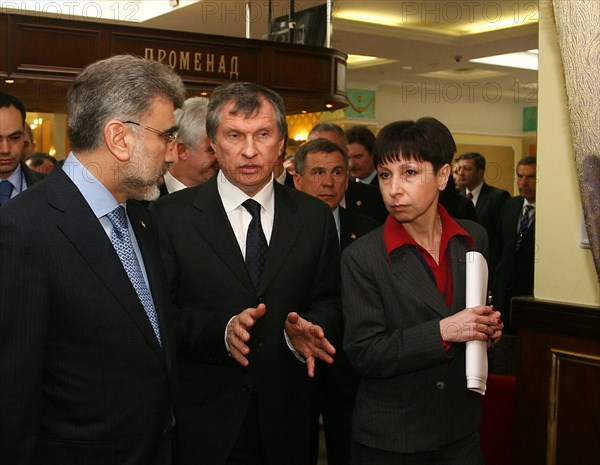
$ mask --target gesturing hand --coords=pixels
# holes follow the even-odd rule
[[[260,318],[264,316],[266,312],[266,304],[260,304],[255,308],[248,308],[243,311],[230,320],[227,326],[226,335],[226,339],[230,350],[229,354],[239,363],[243,366],[248,366],[249,362],[246,357],[250,351],[248,344],[250,337],[250,330]]]
[[[490,339],[498,339],[501,335],[501,331],[504,325],[500,319],[501,315],[499,311],[494,311],[492,307],[482,305],[465,309],[449,317],[445,318],[440,321],[440,332],[444,341],[449,342],[463,342],[477,340],[486,341]]]
[[[297,352],[305,358],[309,377],[314,377],[315,359],[318,358],[330,364],[333,363],[333,355],[337,352],[332,344],[326,339],[322,328],[302,318],[295,312],[289,313],[285,322],[285,331],[292,345]]]

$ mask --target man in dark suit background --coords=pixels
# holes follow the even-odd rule
[[[371,217],[383,224],[387,217],[388,213],[383,202],[380,191],[377,187],[362,183],[349,182],[343,199],[341,205],[347,209],[363,215]],[[327,122],[321,122],[314,126],[311,130],[308,137],[308,141],[319,138],[327,139],[335,143],[347,152],[348,142],[344,130],[335,123]]]
[[[55,169],[47,178],[0,209],[0,394],[0,463],[14,465],[170,465],[172,461],[171,431],[174,424],[171,379],[171,342],[165,311],[168,304],[168,292],[153,222],[147,210],[129,199],[155,200],[158,196],[158,180],[172,159],[170,150],[176,136],[174,110],[183,103],[185,90],[181,79],[166,65],[130,56],[116,56],[88,66],[74,81],[68,93],[69,134],[73,150],[61,168]]]
[[[488,234],[490,250],[493,250],[499,215],[504,202],[510,198],[510,194],[506,191],[489,185],[484,181],[484,177],[486,166],[486,160],[481,154],[473,152],[461,154],[457,159],[459,176],[460,180],[467,188],[461,193],[472,201],[475,206],[477,222],[485,228]]]
[[[43,178],[45,176],[32,170],[24,163],[25,153],[25,143],[26,129],[29,129],[26,122],[26,111],[22,102],[17,97],[0,91],[0,206]]]
[[[335,350],[328,339],[338,340],[341,332],[341,316],[339,300],[339,250],[334,220],[328,207],[323,202],[273,181],[272,169],[283,149],[287,130],[283,101],[274,91],[252,83],[233,83],[213,90],[207,112],[207,132],[220,165],[220,172],[204,184],[163,197],[149,207],[160,223],[162,254],[167,267],[174,305],[179,375],[178,457],[181,464],[269,464],[306,465],[309,460],[310,424],[315,358],[331,363]]]
[[[491,288],[494,307],[500,311],[506,324],[503,339],[495,346],[492,371],[502,374],[516,374],[516,328],[508,324],[512,297],[533,294],[535,253],[535,232],[536,168],[536,157],[528,156],[519,161],[516,168],[517,184],[520,195],[507,200],[504,204],[500,214],[494,251],[492,251],[493,272]]]
[[[295,171],[294,180],[296,189],[323,200],[332,210],[337,226],[341,250],[353,243],[356,239],[381,225],[376,220],[343,208],[340,204],[349,181],[349,163],[347,154],[337,144],[325,139],[315,139],[299,146],[294,159]],[[334,363],[330,366],[318,366],[317,374],[318,408],[315,412],[315,440],[314,463],[316,463],[318,448],[318,429],[319,415],[322,415],[326,442],[327,460],[329,465],[348,465],[350,461],[351,431],[351,419],[359,376],[349,363],[344,353],[338,349]]]
[[[375,136],[367,126],[362,125],[358,125],[352,127],[346,131],[346,136],[348,143],[347,149],[350,167],[350,174],[355,181],[371,185],[378,188],[379,184],[377,174],[373,160],[372,152],[375,141]]]

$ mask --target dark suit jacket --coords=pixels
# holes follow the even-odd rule
[[[358,238],[362,236],[381,225],[381,222],[367,216],[359,214],[351,210],[346,209],[340,206],[339,208],[340,220],[340,249],[342,250],[354,242]]]
[[[388,212],[383,201],[379,188],[367,184],[349,181],[345,196],[345,201],[347,209],[366,216],[373,218],[381,223],[387,218]]]
[[[505,203],[501,211],[492,258],[494,272],[492,278],[492,297],[494,306],[503,313],[505,324],[509,322],[510,299],[515,296],[533,294],[535,249],[535,219],[524,235],[518,252],[516,248],[518,224],[523,206],[524,197],[518,196],[510,199]]]
[[[29,188],[46,177],[46,175],[32,170],[27,166],[25,162],[20,162],[19,164],[21,168],[23,175],[27,188]]]
[[[504,202],[510,198],[510,194],[506,191],[489,185],[484,182],[475,207],[477,218],[477,222],[485,228],[488,234],[490,249],[493,250],[496,232],[501,209]]]
[[[471,200],[470,200],[456,190],[455,184],[452,176],[449,176],[446,188],[440,193],[439,202],[453,218],[468,219],[474,221],[478,220],[477,219],[475,208]]]
[[[450,240],[448,249],[453,281],[453,302],[450,309],[419,259],[405,246],[395,250],[388,259],[385,249],[382,227],[356,241],[342,253],[342,296],[345,328],[344,347],[349,359],[361,376],[353,419],[353,437],[355,441],[372,448],[401,453],[410,453],[432,450],[476,432],[480,416],[480,401],[477,394],[467,390],[465,372],[465,344],[454,344],[448,354],[444,349],[439,330],[439,320],[465,308],[466,252],[471,250],[465,238],[454,237]],[[469,220],[456,220],[473,237],[476,250],[487,255],[487,238],[484,229]]]
[[[342,348],[338,347],[333,365],[328,365],[323,363],[319,364],[316,376],[318,395],[318,403],[315,413],[315,436],[319,436],[319,416],[322,415],[326,441],[328,462],[332,464],[349,463],[351,439],[351,420],[359,377],[355,370],[350,364]],[[353,243],[360,237],[379,227],[381,223],[368,216],[361,215],[339,206],[340,224],[340,249],[342,250]],[[314,454],[316,464],[318,453],[318,440],[316,440]]]
[[[271,464],[306,464],[308,460],[308,445],[312,381],[307,377],[306,366],[292,355],[284,340],[284,322],[289,312],[295,311],[308,320],[321,325],[327,337],[336,339],[335,333],[341,331],[341,314],[339,308],[339,250],[334,219],[328,206],[322,201],[274,182],[275,208],[274,224],[264,270],[258,290],[253,288],[239,247],[217,191],[218,176],[214,176],[204,184],[168,195],[153,203],[150,208],[157,218],[161,232],[161,244],[174,302],[180,389],[178,427],[180,440],[179,459],[183,465],[202,463],[217,465],[225,463],[237,438],[251,394],[256,393],[260,419],[260,437]],[[249,367],[244,368],[228,356],[224,342],[225,328],[230,318],[249,307],[255,307],[262,302],[266,304],[266,314],[251,331]]]
[[[155,228],[148,212],[140,205],[128,205],[128,211],[143,257],[160,324],[163,348],[158,343],[142,305],[105,231],[76,187],[61,169],[56,169],[42,182],[25,191],[0,209],[0,419],[0,463],[14,465],[110,465],[164,465],[170,463],[170,442],[163,436],[172,426],[170,339],[164,311],[168,304],[166,282],[161,266]]]

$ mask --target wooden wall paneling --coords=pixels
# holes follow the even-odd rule
[[[600,308],[556,303],[527,298],[513,299],[511,320],[518,328],[519,340],[517,398],[517,427],[515,461],[516,465],[570,465],[574,463],[595,463],[600,455],[600,443],[597,439],[600,428]]]
[[[347,105],[345,90],[346,55],[333,49],[267,41],[152,29],[95,22],[87,22],[0,13],[0,24],[7,24],[2,33],[8,38],[0,43],[0,60],[6,55],[3,63],[8,73],[25,80],[18,85],[25,87],[42,80],[70,82],[81,69],[94,61],[119,53],[129,53],[166,63],[180,73],[189,90],[209,92],[218,85],[234,81],[248,81],[260,83],[279,92],[284,99],[288,114],[296,114],[305,110],[311,112],[342,108]],[[55,112],[63,108],[52,109],[43,97],[37,100],[33,97],[40,92],[29,92],[30,98],[27,106],[38,111]],[[59,90],[63,88],[50,85],[48,89]]]
[[[7,55],[9,42],[8,39],[8,16],[0,16],[0,44],[8,44],[4,47],[0,46],[0,76],[6,77],[9,71],[8,66],[8,57]]]
[[[63,25],[59,27],[31,22],[25,17],[16,17],[11,23],[11,39],[20,45],[12,48],[12,66],[14,76],[38,76],[42,75],[74,77],[88,64],[106,56],[102,53],[101,40],[101,29],[90,25],[83,27]]]

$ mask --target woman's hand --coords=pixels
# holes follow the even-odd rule
[[[495,340],[500,338],[503,325],[500,312],[496,311],[491,307],[483,305],[465,309],[449,317],[445,318],[440,321],[440,332],[443,340],[447,342],[464,342],[476,340],[482,341]]]

